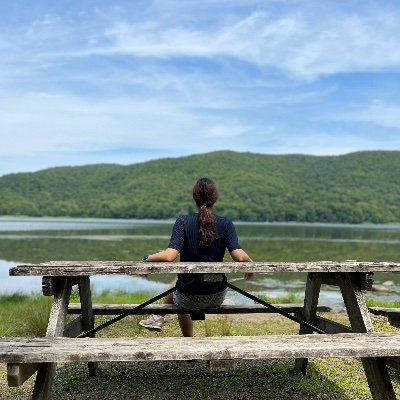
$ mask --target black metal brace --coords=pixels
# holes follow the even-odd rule
[[[119,321],[129,315],[137,314],[137,311],[149,305],[175,291],[183,288],[193,283],[195,279],[186,282],[178,285],[178,284],[164,292],[133,308],[104,323],[77,336],[78,338],[82,338],[91,336],[97,332]],[[326,334],[327,332],[319,328],[314,326],[306,321],[296,318],[289,313],[280,309],[265,301],[251,294],[228,282],[227,283],[227,287],[260,304],[271,309],[275,312],[307,328],[317,333]],[[195,320],[197,314],[203,315],[202,310],[196,310],[197,312],[192,314],[192,319]]]
[[[98,326],[92,329],[77,336],[77,338],[91,337],[95,333],[119,321],[129,315],[138,314],[135,312],[149,305],[162,298],[175,291],[183,288],[187,286],[195,281],[195,279],[182,283],[178,285],[178,284],[164,292],[135,307],[129,310],[128,310],[114,318],[113,318]]]
[[[269,303],[255,296],[254,296],[247,292],[228,282],[227,281],[227,286],[231,289],[251,299],[252,300],[269,308],[283,316],[317,333],[326,334],[327,332],[319,328],[314,326],[306,321],[297,318],[293,316],[289,313],[276,307]]]

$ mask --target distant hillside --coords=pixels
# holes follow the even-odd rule
[[[353,153],[348,155],[323,157],[303,155],[268,155],[223,151],[185,157],[164,159],[125,166],[104,164],[79,167],[57,167],[33,173],[8,174],[0,178],[0,215],[58,216],[168,219],[193,210],[191,188],[197,177],[210,176],[218,183],[221,193],[221,198],[216,207],[216,212],[227,215],[236,220],[259,221],[301,221],[305,222],[384,223],[400,222],[400,151],[378,151]]]

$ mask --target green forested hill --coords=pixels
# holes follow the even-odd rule
[[[303,155],[270,155],[223,151],[185,157],[164,159],[125,166],[105,164],[79,167],[57,167],[33,173],[8,174],[0,178],[0,215],[61,216],[88,217],[141,218],[170,219],[192,210],[191,188],[197,178],[203,176],[213,177],[220,189],[221,198],[216,207],[216,212],[230,216],[235,220],[262,221],[305,221],[312,222],[385,223],[400,222],[400,151],[382,151],[362,152],[339,156],[322,157]]]

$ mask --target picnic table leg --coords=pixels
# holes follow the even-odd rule
[[[84,333],[94,328],[94,315],[92,306],[92,302],[90,286],[90,278],[87,276],[79,278],[78,284],[80,297],[81,307],[82,322]],[[94,362],[88,363],[89,372],[89,376],[92,377],[96,374],[98,363]],[[94,333],[88,337],[94,337],[95,335]]]
[[[345,305],[352,328],[353,332],[373,332],[373,327],[362,291],[358,285],[352,282],[350,275],[347,273],[340,274],[339,283]],[[373,400],[391,400],[396,399],[396,397],[385,362],[384,358],[361,358],[362,363],[372,396]]]
[[[57,284],[51,309],[49,319],[46,335],[48,337],[53,337],[62,336],[64,331],[65,323],[71,291],[71,282],[70,278],[58,278]],[[38,369],[32,397],[32,400],[49,400],[56,369],[56,363],[41,363],[38,365]]]
[[[307,278],[305,294],[303,310],[300,318],[312,324],[314,324],[316,315],[321,284],[322,277],[320,273],[308,273]],[[308,358],[300,358],[295,360],[295,372],[305,375],[307,370]],[[309,329],[301,325],[300,327],[299,334],[308,334],[313,332]]]

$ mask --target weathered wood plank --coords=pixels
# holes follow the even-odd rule
[[[369,314],[368,309],[365,303],[364,295],[361,289],[353,283],[349,274],[341,274],[338,275],[340,282],[340,288],[351,325],[354,332],[373,332],[373,326]]]
[[[273,313],[274,311],[266,307],[259,304],[236,304],[234,305],[222,305],[218,308],[210,308],[203,310],[199,310],[199,313],[214,314],[262,313]],[[93,315],[119,315],[139,305],[137,304],[93,304]],[[164,313],[171,314],[186,314],[188,310],[180,308],[175,305],[163,304],[154,304],[143,308],[134,313],[141,314],[160,314]],[[289,313],[296,313],[303,308],[303,304],[277,304],[273,306]],[[71,303],[68,308],[68,314],[80,314],[81,310],[80,304],[75,303]],[[327,312],[331,311],[331,308],[327,306],[318,306],[317,309],[320,312]]]
[[[0,338],[0,362],[12,363],[59,362],[120,361],[190,360],[253,359],[314,357],[319,358],[337,357],[341,358],[356,357],[400,357],[400,334],[373,332],[375,333],[356,334],[352,333],[316,335],[317,334],[260,336],[250,337],[200,337],[186,338],[182,337],[156,338],[84,338],[80,339],[64,338]]]
[[[83,330],[86,332],[94,328],[94,315],[92,306],[92,302],[90,286],[90,277],[79,277],[79,290],[81,305],[81,314],[82,318]],[[98,367],[98,363],[89,363],[88,366],[89,372],[89,376],[92,377],[96,374]],[[95,335],[93,334],[88,337],[94,337]]]
[[[385,307],[370,307],[368,308],[370,313],[377,315],[387,316],[392,314],[400,317],[400,308],[394,308],[396,307],[391,308]]]
[[[374,307],[369,307],[368,309],[371,314],[385,316],[390,324],[395,327],[400,327],[400,308],[394,308]]]
[[[90,286],[90,277],[81,277],[79,283],[79,290],[81,305],[81,311],[83,323],[83,327],[86,332],[94,327],[94,317],[92,305]]]
[[[38,368],[37,362],[32,364],[7,364],[7,376],[8,386],[12,387],[16,387],[20,386],[36,372]]]
[[[325,318],[324,317],[316,316],[314,321],[314,325],[330,334],[345,333],[351,333],[352,329],[347,326]]]
[[[57,288],[59,284],[60,278],[56,276],[43,276],[42,279],[42,294],[45,296],[54,296],[57,290]],[[79,278],[74,278],[70,277],[70,282],[72,286],[78,284]]]
[[[304,303],[303,309],[301,313],[301,319],[306,321],[311,324],[314,324],[315,319],[317,310],[319,296],[321,284],[322,274],[318,273],[308,273],[307,278],[305,294]],[[295,360],[295,372],[305,375],[307,370],[308,360],[307,358],[300,358]],[[306,334],[310,334],[312,331],[301,324],[299,332],[300,335]]]
[[[42,279],[42,294],[45,296],[54,296],[56,289],[57,285],[57,281],[59,278],[51,276],[43,276]]]
[[[386,358],[386,364],[390,367],[398,371],[400,371],[400,357],[388,357],[390,358]]]
[[[362,290],[353,283],[349,274],[344,273],[340,275],[340,287],[353,332],[372,332],[373,328]],[[361,359],[373,400],[390,400],[397,399],[387,370],[386,363],[381,359],[372,357],[368,358],[362,357]]]
[[[80,316],[76,318],[65,326],[64,331],[62,336],[67,337],[74,338],[76,337],[84,331],[83,326],[82,317],[80,314]]]
[[[47,338],[62,336],[65,326],[65,318],[67,314],[68,306],[72,287],[71,283],[71,279],[65,278],[61,278],[57,280],[56,289],[49,317],[49,321],[46,334]],[[45,400],[49,399],[52,385],[54,379],[56,368],[56,363],[46,363],[48,362],[38,364],[38,371],[31,400]]]
[[[110,275],[118,274],[127,275],[141,275],[161,273],[214,273],[247,272],[267,273],[274,272],[362,272],[400,272],[400,263],[388,262],[368,262],[346,261],[342,262],[324,261],[296,263],[284,262],[251,262],[247,263],[233,262],[212,263],[204,262],[180,263],[181,262],[165,263],[160,263],[117,261],[52,261],[46,263],[21,265],[11,268],[9,272],[11,276],[77,276]]]
[[[397,398],[387,369],[387,365],[386,360],[381,358],[375,357],[367,357],[369,358],[362,357],[361,359],[363,366],[366,375],[370,390],[373,400],[396,400]]]
[[[351,272],[349,275],[353,283],[360,287],[361,290],[366,290],[370,291],[372,288],[374,275],[373,272],[366,273]],[[326,284],[336,286],[340,286],[340,281],[337,274],[324,274],[322,277],[322,284]]]
[[[46,336],[51,337],[58,336],[62,336],[65,324],[65,318],[67,313],[70,295],[71,293],[71,284],[70,279],[59,279],[56,294],[55,292],[54,298],[50,312],[49,319],[48,328],[47,326]]]

